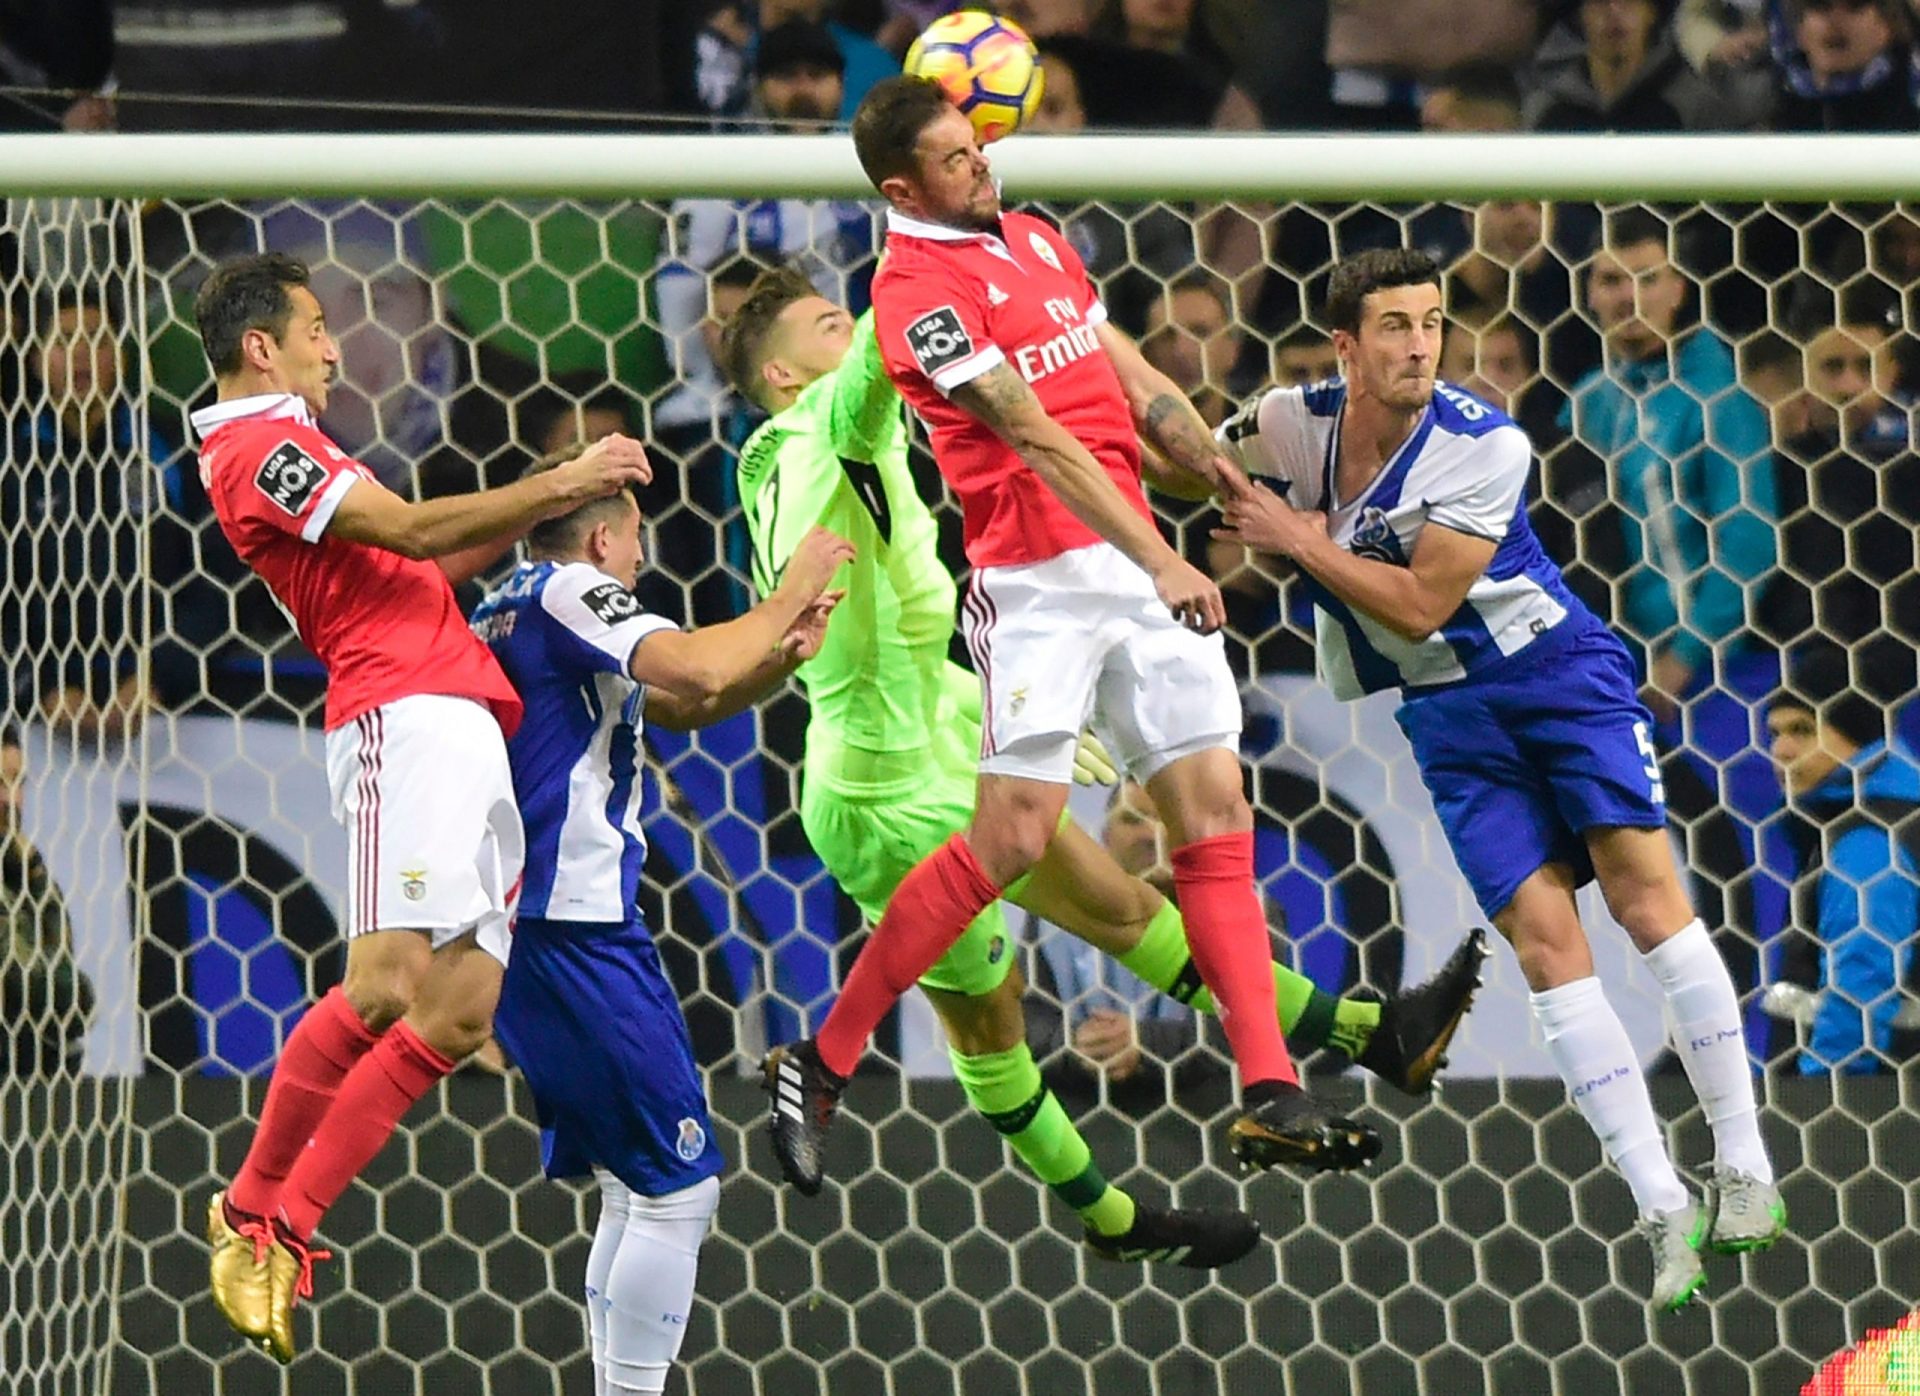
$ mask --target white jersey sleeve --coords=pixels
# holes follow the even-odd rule
[[[1271,389],[1245,405],[1216,430],[1216,439],[1233,455],[1248,474],[1274,480],[1276,491],[1297,509],[1319,508],[1326,436],[1321,421],[1309,409],[1304,388],[1293,387]]]
[[[1428,496],[1427,521],[1498,544],[1506,537],[1528,478],[1533,453],[1524,431],[1514,425],[1495,430],[1474,441],[1472,449],[1454,452],[1441,489]]]
[[[570,641],[560,649],[567,660],[580,668],[626,674],[636,645],[650,634],[676,627],[671,620],[644,612],[631,591],[588,563],[569,563],[557,569],[540,590],[540,606],[556,629]]]

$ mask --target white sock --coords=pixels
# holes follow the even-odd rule
[[[694,1294],[698,1254],[717,1206],[720,1183],[712,1177],[687,1189],[657,1197],[637,1195],[615,1182],[626,1194],[626,1228],[607,1281],[607,1339],[603,1362],[608,1396],[659,1396],[665,1389],[668,1373],[683,1343]]]
[[[1672,1041],[1713,1133],[1717,1162],[1770,1183],[1775,1177],[1759,1131],[1753,1081],[1736,993],[1723,960],[1702,923],[1698,918],[1642,958],[1663,989]]]
[[[1689,1205],[1690,1196],[1673,1168],[1648,1092],[1645,1078],[1624,1028],[1608,1002],[1597,978],[1590,977],[1530,995],[1530,1004],[1553,1059],[1577,1107],[1628,1184],[1641,1216],[1679,1210]]]
[[[626,1227],[629,1190],[609,1173],[596,1168],[595,1175],[601,1189],[602,1205],[586,1266],[585,1295],[596,1396],[608,1396],[605,1360],[607,1337],[607,1285]]]

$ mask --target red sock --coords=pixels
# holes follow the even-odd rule
[[[1253,876],[1253,836],[1251,831],[1199,840],[1171,852],[1178,907],[1185,922],[1194,964],[1212,994],[1245,1086],[1270,1079],[1298,1084],[1297,1073],[1278,1025],[1272,967],[1272,947]]]
[[[961,836],[955,835],[920,863],[905,877],[888,902],[886,911],[861,950],[845,984],[816,1037],[815,1046],[825,1066],[843,1076],[851,1076],[874,1030],[899,998],[958,940],[970,923],[1000,895]]]
[[[303,1241],[311,1237],[325,1212],[385,1143],[408,1108],[457,1065],[427,1044],[404,1020],[394,1025],[346,1078],[339,1091],[335,1108],[328,1112],[289,1175],[281,1195],[282,1215],[294,1234]]]
[[[268,1217],[278,1208],[284,1181],[326,1115],[350,1069],[375,1045],[380,1035],[366,1027],[337,985],[303,1016],[288,1039],[274,1069],[259,1124],[242,1167],[228,1189],[228,1200],[237,1211]]]

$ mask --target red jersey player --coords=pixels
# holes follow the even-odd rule
[[[217,380],[217,403],[193,414],[202,475],[224,535],[267,584],[328,672],[325,752],[334,813],[349,832],[346,978],[303,1017],[280,1054],[249,1155],[228,1189],[210,1202],[211,1282],[216,1302],[232,1326],[284,1363],[294,1357],[292,1303],[311,1288],[312,1236],[323,1213],[382,1145],[408,1107],[487,1038],[500,986],[525,849],[503,740],[521,720],[520,698],[458,611],[442,560],[482,545],[651,476],[639,443],[613,436],[560,467],[488,492],[413,504],[388,491],[315,426],[340,362],[303,264],[268,253],[225,263],[208,278],[196,300],[197,326]]]
[[[970,123],[929,80],[902,77],[875,85],[852,125],[857,156],[889,206],[887,255],[872,285],[876,330],[891,378],[928,425],[938,467],[961,502],[972,582],[962,609],[983,692],[982,751],[974,820],[902,881],[816,1038],[774,1050],[766,1062],[776,1153],[790,1179],[817,1188],[823,1142],[841,1089],[882,1016],[987,906],[1043,857],[1060,823],[1079,733],[1096,718],[1112,751],[1148,789],[1169,825],[1176,890],[1196,967],[1214,996],[1243,1080],[1245,1111],[1229,1129],[1232,1151],[1247,1165],[1353,1168],[1380,1151],[1370,1128],[1322,1113],[1301,1088],[1276,1018],[1266,925],[1253,878],[1253,822],[1236,753],[1243,715],[1219,635],[1225,612],[1217,587],[1176,553],[1156,528],[1141,487],[1140,432],[1165,457],[1167,482],[1189,493],[1248,489],[1186,399],[1110,324],[1075,252],[1051,224],[1004,209]]]

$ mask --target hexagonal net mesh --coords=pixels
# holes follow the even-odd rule
[[[1412,242],[1445,267],[1451,327],[1441,374],[1502,405],[1533,434],[1542,461],[1529,506],[1547,548],[1674,696],[1657,700],[1660,761],[1693,894],[1744,996],[1796,1237],[1764,1257],[1715,1261],[1709,1306],[1651,1319],[1630,1202],[1533,1041],[1517,966],[1499,951],[1442,1093],[1416,1103],[1322,1055],[1317,1090],[1367,1111],[1389,1142],[1370,1174],[1313,1181],[1230,1176],[1215,1148],[1232,1096],[1217,1033],[1088,972],[1047,926],[1023,928],[1032,1034],[1108,1175],[1150,1199],[1248,1204],[1278,1244],[1215,1278],[1101,1262],[952,1086],[927,1005],[912,995],[847,1100],[821,1200],[778,1191],[744,1068],[821,1016],[862,928],[807,846],[794,813],[805,706],[796,691],[692,738],[651,732],[646,909],[681,993],[732,1161],[685,1354],[685,1389],[712,1392],[1780,1391],[1915,1300],[1912,1206],[1920,1138],[1897,1072],[1913,1019],[1900,975],[1831,984],[1800,877],[1821,831],[1783,807],[1764,748],[1764,706],[1789,666],[1823,648],[1881,721],[1908,731],[1916,625],[1909,287],[1920,274],[1920,217],[1890,205],[1609,206],[1499,204],[1057,205],[1121,326],[1215,418],[1269,381],[1309,382],[1336,367],[1318,308],[1331,262],[1360,248]],[[528,457],[584,432],[643,431],[654,459],[644,603],[689,624],[737,614],[753,586],[730,461],[752,421],[712,368],[710,327],[768,262],[800,264],[826,294],[863,304],[874,251],[871,210],[852,202],[12,201],[5,222],[8,573],[0,597],[18,743],[9,742],[7,1023],[0,1392],[260,1390],[268,1376],[206,1304],[197,1211],[243,1155],[270,1062],[301,1009],[339,977],[344,837],[327,815],[317,665],[212,523],[184,417],[211,389],[192,325],[193,290],[221,257],[267,245],[308,258],[345,363],[325,428],[401,493],[428,496],[505,482]],[[514,1080],[466,1070],[429,1097],[326,1221],[334,1248],[288,1390],[590,1391],[578,1293],[594,1203],[541,1177],[529,1102]],[[1176,505],[1165,521],[1226,586],[1276,952],[1336,991],[1417,983],[1477,917],[1384,699],[1341,706],[1312,680],[1308,614],[1288,581],[1209,541],[1210,512]],[[1601,972],[1648,1067],[1683,1165],[1707,1163],[1706,1128],[1669,1055],[1651,984],[1599,903],[1587,905]],[[1135,1015],[1147,1048],[1134,1070],[1107,1076],[1069,1041],[1096,1009]],[[1820,1011],[1852,1014],[1851,1039],[1818,1040]],[[943,553],[958,568],[957,521],[942,505]],[[1075,812],[1099,830],[1103,799],[1081,796]]]

